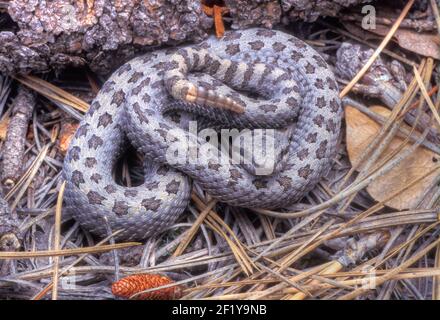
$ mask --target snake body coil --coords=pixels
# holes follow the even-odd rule
[[[223,39],[210,38],[200,44],[179,49],[157,51],[132,60],[118,69],[104,85],[80,125],[66,155],[63,172],[67,183],[65,198],[66,207],[87,230],[102,236],[108,234],[107,222],[112,230],[123,229],[118,239],[141,239],[156,234],[170,226],[185,209],[189,201],[192,179],[211,195],[219,200],[235,206],[267,208],[282,208],[300,199],[327,173],[336,150],[342,116],[337,85],[332,73],[320,55],[304,42],[282,32],[263,29],[227,32]],[[273,158],[275,165],[270,174],[256,174],[254,165],[241,165],[228,160],[220,162],[218,154],[200,146],[207,144],[204,138],[190,132],[191,121],[197,121],[201,128],[272,129],[276,144]],[[117,184],[112,177],[113,167],[123,151],[127,138],[145,158],[143,184],[135,187],[126,187]],[[197,146],[196,156],[190,158],[186,152],[170,152],[172,146],[191,146],[191,141]],[[265,158],[269,158],[262,146],[254,146]]]

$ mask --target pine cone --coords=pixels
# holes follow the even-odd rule
[[[142,291],[170,284],[174,282],[169,277],[157,274],[137,274],[139,275],[134,275],[123,278],[112,284],[112,293],[116,296],[125,298],[129,298],[133,295]],[[170,300],[179,299],[182,295],[182,286],[175,286],[137,295],[134,299],[139,300]]]

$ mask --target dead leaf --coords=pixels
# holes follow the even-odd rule
[[[60,150],[63,154],[65,154],[71,141],[74,134],[75,134],[76,130],[78,127],[78,123],[76,122],[72,122],[68,121],[68,122],[63,123],[60,134],[59,142]]]
[[[0,121],[0,140],[4,141],[6,137],[7,132],[10,119],[10,118],[8,115],[7,117],[3,117]]]
[[[392,194],[401,189],[416,179],[426,174],[431,170],[439,165],[440,161],[440,156],[433,152],[423,147],[419,147],[411,154],[390,171],[372,182],[367,188],[370,195],[377,201],[383,201]],[[345,110],[347,129],[347,148],[350,161],[352,164],[356,162],[380,129],[381,125],[376,122],[363,113],[352,107],[347,106]],[[440,173],[440,169],[434,172],[430,175],[392,199],[384,204],[399,210],[413,208],[425,193],[426,189],[430,187],[435,179]],[[392,152],[399,148],[404,139],[396,137],[391,142],[383,155],[379,158],[379,162]],[[373,111],[387,118],[391,112],[386,108],[379,106],[369,108]],[[407,150],[410,146],[405,146],[400,152]]]

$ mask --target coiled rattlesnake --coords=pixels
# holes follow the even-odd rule
[[[301,198],[327,173],[334,155],[339,134],[342,114],[336,81],[324,60],[316,51],[300,40],[283,32],[263,29],[251,29],[243,31],[228,31],[222,39],[210,38],[200,44],[178,49],[156,51],[137,58],[123,65],[105,83],[79,127],[66,155],[63,172],[67,183],[65,195],[66,207],[86,229],[101,236],[107,234],[106,222],[114,230],[123,229],[119,239],[140,239],[153,235],[171,225],[187,206],[191,191],[190,178],[194,180],[213,197],[232,205],[244,207],[277,208],[284,207]],[[255,166],[219,160],[218,155],[200,146],[206,141],[189,130],[190,120],[199,121],[201,128],[274,129],[272,136],[277,144],[273,152],[274,168],[267,174],[255,174]],[[129,187],[118,185],[111,176],[113,168],[128,139],[145,158],[144,165],[145,181],[141,186]],[[191,140],[197,147],[195,158],[184,153],[170,158],[170,146],[191,147]],[[263,158],[270,158],[267,153],[263,153]]]

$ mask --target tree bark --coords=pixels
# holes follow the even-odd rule
[[[203,12],[202,1],[195,0],[39,0],[11,0],[7,11],[14,23],[8,23],[0,19],[0,41],[0,72],[8,74],[39,72],[45,72],[71,66],[88,66],[96,73],[105,75],[123,63],[141,52],[152,50],[162,45],[173,45],[185,42],[198,42],[205,38],[212,27],[212,19]],[[225,0],[232,22],[232,28],[239,29],[254,26],[262,26],[270,28],[277,24],[300,20],[313,21],[320,16],[336,16],[343,9],[370,0],[316,0],[312,1],[298,0]]]

